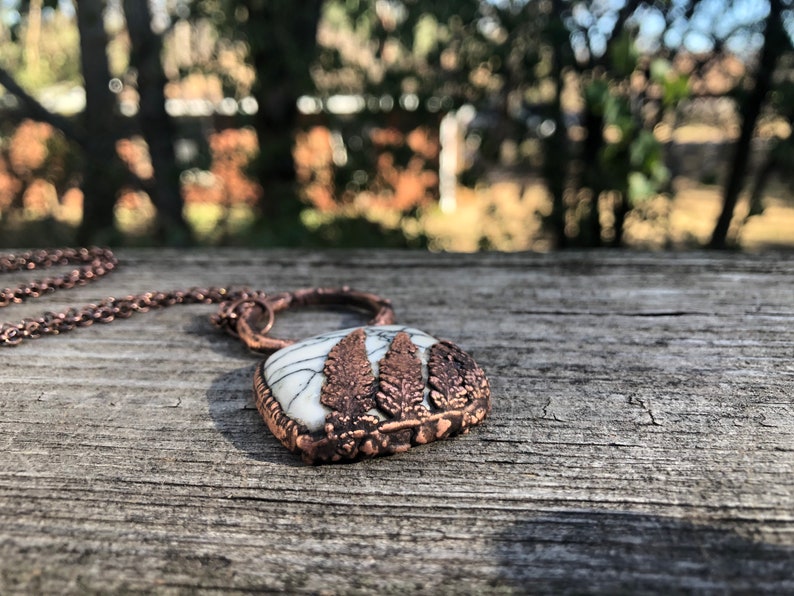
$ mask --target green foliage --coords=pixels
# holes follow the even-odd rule
[[[25,6],[20,7],[21,16],[13,26],[7,28],[0,26],[0,66],[15,74],[17,81],[28,91],[35,94],[46,87],[58,84],[63,87],[80,84],[81,78],[79,67],[79,34],[74,19],[57,8],[57,3],[44,3],[48,9],[41,19],[39,29],[31,30]]]
[[[649,130],[641,130],[629,147],[630,162],[632,170],[629,175],[628,197],[632,205],[636,205],[659,194],[663,187],[669,182],[670,172],[664,163],[663,146]]]
[[[628,98],[613,90],[604,96],[605,104],[603,110],[605,127],[613,126],[617,139],[604,145],[599,161],[611,188],[627,196],[631,205],[635,205],[658,194],[669,180],[670,174],[664,163],[663,147],[651,131],[642,127],[632,108],[631,103]]]
[[[581,120],[586,136],[580,147],[579,164],[575,163],[576,153],[571,154],[569,162],[557,164],[554,176],[564,175],[570,184],[572,172],[582,170],[578,183],[590,192],[572,194],[577,198],[574,204],[561,198],[566,188],[562,184],[555,186],[558,213],[563,210],[576,217],[579,225],[562,229],[558,224],[557,235],[566,234],[560,244],[599,245],[606,239],[615,244],[622,243],[624,221],[628,213],[645,201],[660,194],[669,182],[670,174],[665,165],[662,145],[653,134],[653,127],[689,93],[688,76],[675,73],[667,60],[655,59],[647,67],[650,82],[661,91],[659,100],[648,93],[649,85],[639,86],[637,82],[644,79],[645,62],[636,46],[636,28],[627,23],[640,2],[629,2],[617,11],[600,2],[575,2],[574,17],[566,23],[572,54],[557,52],[558,60],[568,59],[568,63],[557,67],[560,73],[567,67],[577,73],[581,91],[582,111]],[[607,207],[600,200],[607,196],[613,213],[611,230],[601,230],[602,211]],[[559,39],[560,31],[551,21],[545,40]],[[608,33],[602,25],[607,19],[614,23],[612,31]],[[556,117],[557,125],[566,125],[560,110]],[[565,154],[552,157],[559,161]]]
[[[599,78],[585,85],[584,90],[584,97],[586,108],[593,114],[603,117],[611,102],[610,95],[609,82],[604,79]]]
[[[655,58],[651,63],[649,68],[651,81],[660,85],[663,91],[662,102],[665,108],[674,108],[679,103],[690,96],[691,92],[690,85],[690,76],[686,74],[675,71],[668,60],[661,58]]]
[[[535,2],[517,4],[503,3],[497,5],[475,0],[436,2],[416,0],[411,2],[363,0],[327,0],[324,5],[320,37],[320,55],[313,75],[321,96],[336,93],[365,93],[398,96],[402,93],[414,93],[423,99],[434,95],[450,98],[454,107],[466,102],[481,103],[498,94],[516,90],[534,79],[533,68],[538,60],[537,24],[532,17],[537,11]]]
[[[637,65],[637,61],[639,54],[635,45],[633,35],[625,29],[622,33],[612,40],[608,47],[609,62],[611,66],[610,75],[618,79],[626,79],[633,73]]]

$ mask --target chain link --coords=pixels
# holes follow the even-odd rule
[[[16,346],[24,341],[50,335],[57,335],[79,327],[85,327],[98,323],[109,323],[118,318],[125,319],[135,314],[179,304],[222,304],[220,312],[211,318],[213,324],[233,334],[241,313],[235,306],[247,300],[265,300],[265,293],[245,289],[234,291],[224,287],[195,288],[165,292],[147,292],[122,298],[109,297],[96,304],[91,304],[78,308],[72,307],[63,312],[45,312],[41,316],[24,319],[17,323],[9,322],[0,324],[0,346]],[[67,273],[21,284],[15,288],[7,288],[0,291],[0,307],[6,307],[61,290],[84,285],[105,276],[116,269],[118,260],[110,249],[93,247],[73,249],[40,250],[14,255],[0,256],[0,273],[46,269],[56,266],[78,265]]]

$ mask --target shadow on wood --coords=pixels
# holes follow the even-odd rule
[[[252,389],[252,381],[256,362],[251,365],[236,369],[215,379],[206,393],[209,413],[216,428],[237,450],[254,460],[282,466],[303,466],[300,458],[288,452],[270,432],[255,407]]]
[[[613,511],[585,510],[560,510],[529,518],[510,527],[496,538],[495,548],[502,566],[502,576],[521,591],[561,593],[572,590],[576,593],[790,593],[794,588],[794,545],[771,545],[741,536],[736,531],[712,525],[695,523],[670,517]]]

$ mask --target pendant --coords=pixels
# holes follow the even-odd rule
[[[410,448],[463,433],[483,421],[490,411],[490,387],[484,372],[470,356],[453,343],[435,338],[417,329],[398,325],[377,325],[336,331],[296,342],[275,352],[257,367],[254,386],[257,407],[271,431],[289,450],[300,455],[306,463],[348,462],[406,451]]]
[[[256,367],[254,379],[256,406],[274,436],[292,452],[300,455],[305,462],[315,464],[354,461],[402,452],[416,446],[467,432],[486,418],[490,411],[490,387],[484,372],[467,353],[451,342],[438,339],[420,330],[396,324],[390,301],[374,294],[343,288],[309,288],[272,295],[250,293],[223,304],[213,319],[214,324],[239,339],[253,351],[271,354]],[[298,307],[343,308],[370,314],[372,318],[366,326],[334,331],[299,341],[269,336],[276,313]]]

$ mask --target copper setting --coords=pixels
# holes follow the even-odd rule
[[[244,342],[249,349],[263,353],[270,353],[293,344],[298,340],[275,338],[267,335],[272,327],[275,314],[293,308],[320,306],[325,307],[340,307],[362,312],[372,317],[369,321],[368,325],[386,325],[395,322],[395,316],[390,301],[374,294],[355,290],[348,287],[340,288],[310,288],[270,295],[261,294],[244,296],[223,303],[218,313],[212,319],[213,323]]]
[[[290,451],[301,455],[304,461],[311,464],[346,462],[403,452],[412,447],[464,433],[484,420],[490,411],[490,387],[484,372],[471,357],[450,341],[440,341],[429,348],[428,369],[429,408],[424,403],[425,386],[416,347],[407,333],[401,332],[395,336],[386,354],[379,362],[379,378],[375,377],[366,353],[364,331],[358,328],[345,337],[328,353],[323,372],[325,378],[319,401],[330,410],[322,430],[314,431],[287,415],[266,382],[265,363],[259,365],[255,374],[254,385],[257,407],[271,431]]]

